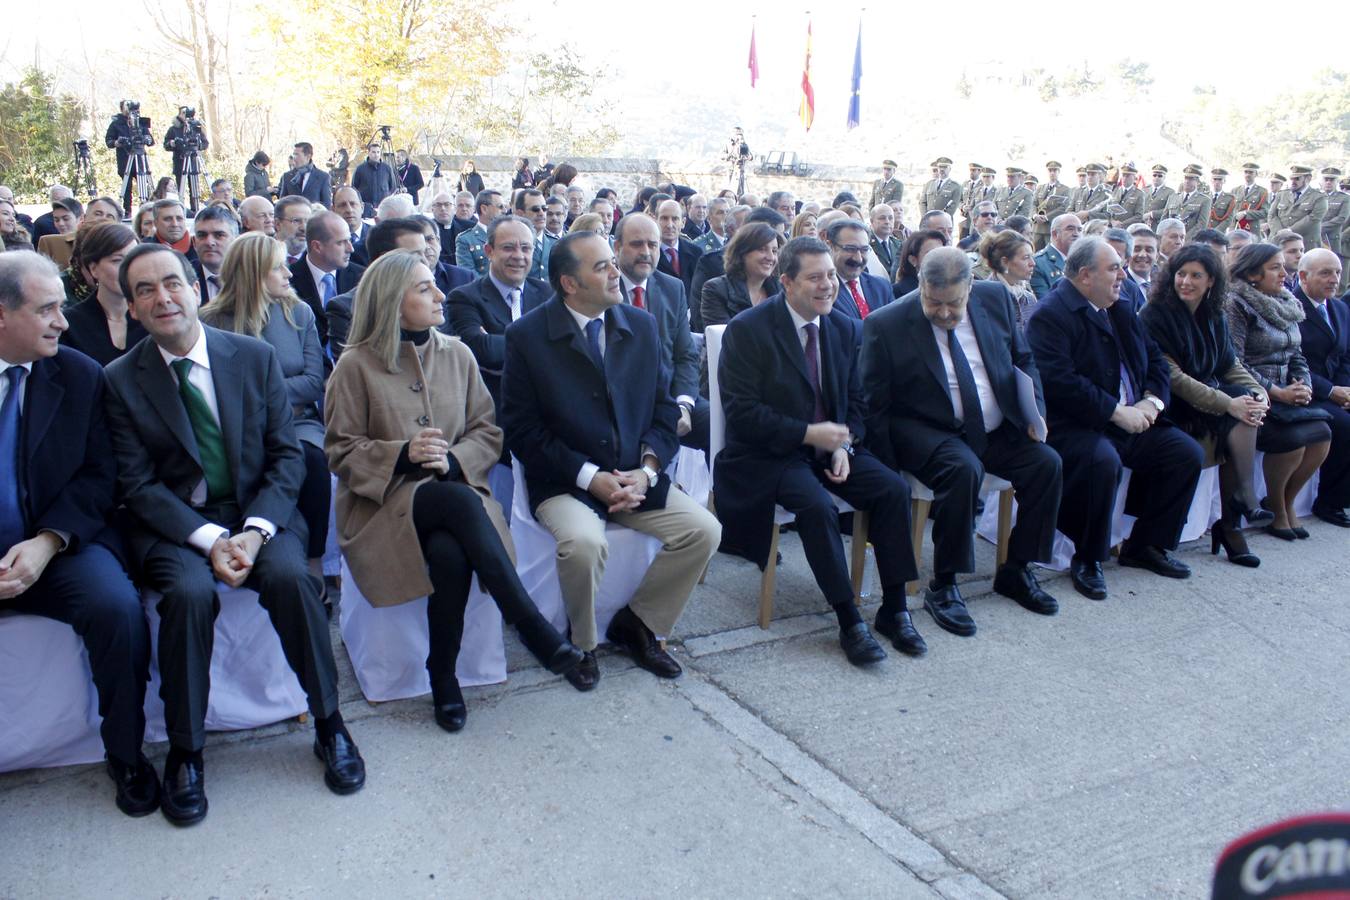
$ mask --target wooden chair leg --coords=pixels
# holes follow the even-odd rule
[[[759,627],[767,630],[770,626],[773,608],[776,573],[776,561],[778,549],[780,530],[776,522],[772,527],[771,539],[768,551],[766,566],[762,574],[759,610]]]
[[[930,500],[913,499],[911,511],[912,521],[912,546],[916,569],[921,569],[924,530],[931,506]],[[906,590],[907,594],[913,596],[919,592],[921,581],[916,579],[908,584]]]
[[[708,561],[702,572],[698,581],[699,586],[705,584],[710,570],[711,560]],[[716,516],[713,494],[710,490],[708,495],[707,508],[710,513]]]
[[[1012,527],[1012,518],[1014,493],[1012,489],[1007,489],[999,492],[999,500],[997,534],[997,564],[1001,567],[1008,561],[1010,535]]]
[[[862,511],[855,511],[853,515],[853,533],[851,543],[851,574],[855,605],[862,606],[861,590],[865,572],[869,519],[867,513]]]
[[[308,713],[302,711],[296,718],[297,722],[302,725],[307,723],[308,719]]]

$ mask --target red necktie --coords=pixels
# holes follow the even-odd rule
[[[847,283],[862,318],[865,318],[870,313],[870,309],[859,287],[857,279],[847,282]]]
[[[645,309],[644,296],[644,289],[640,286],[634,286],[632,290],[632,305],[640,309]]]
[[[673,272],[676,277],[682,277],[679,262],[677,248],[667,248],[668,259],[672,268]]]

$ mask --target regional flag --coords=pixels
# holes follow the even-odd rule
[[[851,129],[860,125],[860,93],[862,73],[861,48],[861,20],[859,26],[852,73],[851,94],[848,110],[847,128]]]
[[[759,74],[759,70],[757,56],[755,32],[755,27],[752,21],[752,31],[750,43],[748,63],[750,78],[750,86],[754,89]]]
[[[801,83],[802,97],[799,109],[800,119],[806,130],[810,131],[814,118],[814,94],[811,79],[812,24],[808,19],[808,25],[805,60]]]

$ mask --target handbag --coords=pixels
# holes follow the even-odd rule
[[[1330,413],[1324,409],[1312,406],[1298,406],[1272,399],[1270,407],[1266,415],[1266,420],[1283,425],[1292,425],[1310,422],[1330,422],[1332,417]]]

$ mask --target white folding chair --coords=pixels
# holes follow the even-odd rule
[[[104,758],[96,693],[84,644],[68,624],[43,617],[16,613],[0,613],[0,737],[0,772],[98,762]]]
[[[996,557],[997,565],[1001,566],[1007,560],[1009,539],[1013,523],[1014,495],[1011,483],[986,472],[981,487],[981,496],[997,493]],[[910,487],[913,551],[916,567],[921,562],[925,527],[934,497],[932,490],[911,473],[901,472]],[[921,582],[916,580],[908,583],[906,590],[910,596],[918,593]]]

